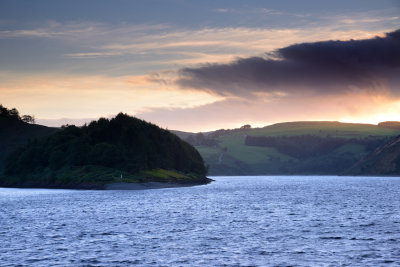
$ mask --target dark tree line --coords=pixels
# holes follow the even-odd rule
[[[168,131],[139,119],[121,113],[111,120],[103,118],[82,127],[66,126],[60,131],[55,133],[43,141],[34,140],[24,147],[17,150],[6,159],[5,174],[18,176],[35,173],[40,173],[46,170],[57,170],[76,166],[95,165],[113,168],[131,173],[136,173],[142,170],[160,168],[201,175],[206,175],[206,170],[203,160],[198,152],[190,145]]]
[[[385,142],[385,139],[370,138],[358,139],[353,138],[351,139],[344,138],[322,137],[311,135],[301,135],[299,136],[275,136],[267,137],[263,136],[259,137],[257,136],[247,136],[245,140],[245,145],[252,146],[270,147],[274,148],[278,151],[298,159],[305,159],[313,157],[317,157],[328,154],[343,145],[348,144],[357,144],[364,145],[369,152]]]
[[[221,136],[226,135],[232,133],[236,133],[245,132],[251,129],[251,125],[247,124],[240,127],[241,128],[229,129],[220,129],[213,132],[208,135],[208,138],[213,139],[219,138]]]
[[[185,140],[185,141],[194,146],[217,146],[218,144],[217,140],[206,136],[202,133],[196,133],[198,134],[193,134],[188,136]]]
[[[28,115],[24,115],[20,116],[19,111],[16,109],[15,108],[9,109],[0,104],[0,117],[13,119],[29,123],[35,123],[35,119],[34,116]]]

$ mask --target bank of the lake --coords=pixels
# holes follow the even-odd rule
[[[202,185],[206,184],[214,180],[209,179],[208,182],[196,183],[187,183],[165,182],[156,182],[134,183],[123,183],[125,182],[118,183],[114,183],[106,184],[104,185],[103,189],[108,190],[139,190],[156,189],[171,188],[188,187]]]
[[[25,181],[11,180],[2,180],[0,175],[0,187],[9,188],[17,188],[60,189],[92,190],[132,190],[153,189],[182,187],[186,187],[209,184],[214,180],[204,176],[190,176],[190,177],[170,171],[162,170],[152,171],[148,171],[149,174],[161,173],[168,174],[163,176],[154,176],[145,175],[144,172],[138,175],[130,175],[126,177],[109,176],[105,178],[93,175],[94,177],[91,181],[85,182],[83,178],[81,181],[75,181],[78,179],[70,179],[75,182],[69,182],[43,181],[39,179],[26,179]],[[97,183],[96,180],[100,180]]]

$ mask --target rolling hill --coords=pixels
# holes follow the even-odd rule
[[[294,122],[280,123],[262,128],[250,128],[246,127],[230,130],[219,130],[204,134],[200,133],[182,136],[178,133],[181,137],[193,144],[200,153],[209,167],[209,175],[250,175],[273,174],[341,174],[370,152],[400,133],[400,129],[392,122],[379,125],[346,123],[323,121],[319,122]]]

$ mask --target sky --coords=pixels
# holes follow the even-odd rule
[[[260,127],[280,122],[317,120],[368,123],[400,119],[400,0],[274,1],[223,1],[165,0],[161,1],[95,0],[68,1],[60,0],[0,0],[0,104],[9,108],[15,107],[23,114],[35,115],[37,123],[52,126],[67,124],[81,125],[101,117],[109,118],[123,112],[154,123],[164,128],[196,132],[240,127],[245,124]]]

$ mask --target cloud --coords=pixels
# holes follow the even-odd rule
[[[383,63],[369,63],[370,69],[356,68],[349,73],[338,67],[328,72],[329,67],[318,62],[318,58],[334,60],[317,49],[317,44],[336,51],[342,46],[349,46],[364,43],[368,38],[374,43],[378,40],[388,42],[389,37],[371,38],[385,30],[393,27],[379,25],[373,28],[360,27],[358,21],[362,18],[353,18],[353,21],[344,21],[331,26],[316,24],[311,27],[259,27],[186,28],[163,25],[108,24],[92,22],[73,22],[67,23],[49,22],[36,28],[1,27],[9,29],[0,32],[0,39],[10,40],[2,44],[14,44],[17,49],[6,61],[4,56],[0,73],[0,95],[4,105],[20,108],[23,114],[33,114],[39,119],[48,119],[47,123],[56,125],[58,118],[94,118],[111,115],[121,111],[131,114],[142,114],[153,121],[172,129],[183,129],[236,127],[255,120],[260,125],[286,120],[308,119],[336,119],[322,109],[328,106],[319,98],[315,102],[307,99],[312,94],[330,94],[342,92],[344,98],[349,96],[348,92],[393,90],[399,72],[396,68],[384,67]],[[342,114],[344,118],[353,118],[362,108],[355,108],[346,100],[341,113],[338,107],[333,114]],[[27,55],[37,55],[45,68],[41,69],[36,58],[30,66],[31,56],[25,56],[25,50]],[[315,42],[322,40],[346,40],[354,37],[360,41]],[[276,51],[275,55],[264,55],[265,51]],[[314,107],[309,111],[303,111],[299,108]],[[18,68],[10,68],[17,60]],[[311,116],[318,111],[321,116]],[[359,85],[369,84],[368,89]],[[363,20],[362,24],[374,22]],[[205,62],[209,65],[198,65]],[[369,81],[375,82],[373,87]]]
[[[296,44],[278,49],[264,57],[255,57],[241,58],[229,63],[221,64],[209,64],[194,68],[184,68],[180,70],[180,78],[175,82],[181,87],[208,91],[218,95],[231,96],[250,97],[259,92],[276,93],[282,93],[282,95],[327,94],[340,94],[357,91],[362,91],[380,93],[400,93],[400,29],[386,34],[384,37],[378,37],[360,40],[336,41],[328,41]]]
[[[358,27],[356,22],[366,20],[363,18],[352,18],[353,23],[351,27],[340,28],[337,23],[334,29],[330,25],[303,27],[234,27],[178,28],[165,24],[109,24],[90,21],[72,21],[63,23],[55,21],[49,21],[37,27],[27,28],[4,27],[6,30],[0,30],[0,39],[8,39],[18,42],[23,41],[29,51],[30,42],[39,39],[61,42],[65,47],[62,60],[66,58],[79,59],[88,59],[107,60],[108,65],[112,59],[120,65],[122,60],[128,56],[145,57],[146,63],[150,61],[160,65],[172,65],[197,64],[201,62],[221,62],[225,56],[227,62],[239,56],[259,55],[265,51],[274,49],[297,42],[324,40],[334,38],[365,38],[379,31],[363,30]],[[347,25],[345,22],[339,25]]]
[[[218,8],[220,9],[215,9],[214,12],[221,13],[236,13],[237,11],[236,9],[232,8]]]
[[[162,24],[140,24],[130,25],[126,24],[114,25],[90,21],[72,21],[63,23],[55,21],[47,21],[39,27],[32,28],[5,30],[0,30],[0,39],[21,38],[47,38],[73,41],[88,42],[94,42],[103,41],[111,36],[117,36],[118,39],[122,39],[127,36],[135,36],[142,35],[143,31],[148,33],[166,30],[170,26]]]

